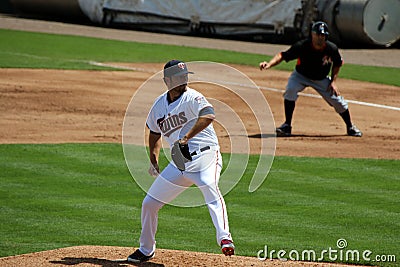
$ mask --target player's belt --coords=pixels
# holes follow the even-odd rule
[[[198,151],[203,152],[210,149],[210,146],[206,146],[202,148]],[[192,156],[193,156],[197,155],[197,151],[195,151],[190,154]]]

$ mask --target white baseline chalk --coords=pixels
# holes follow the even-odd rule
[[[157,72],[146,70],[148,69],[136,68],[132,67],[120,66],[112,64],[101,63],[93,61],[90,61],[89,64],[106,67],[110,67],[118,69],[123,69],[136,71],[145,72],[155,73]],[[353,100],[345,100],[349,103],[366,106],[379,108],[393,110],[400,111],[400,107],[396,107],[385,105],[372,103]],[[251,86],[243,84],[239,84],[225,81],[219,81],[221,84],[232,85],[250,88],[256,88],[255,86]],[[265,87],[259,86],[260,89],[269,91],[276,92],[284,93],[284,90],[280,89]],[[299,93],[299,95],[307,97],[316,98],[322,99],[323,98],[319,95],[306,93]]]

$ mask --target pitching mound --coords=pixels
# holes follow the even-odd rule
[[[98,246],[78,246],[15,256],[0,258],[0,266],[41,266],[45,267],[66,266],[99,266],[108,267],[137,266],[250,266],[257,267],[255,266],[292,267],[302,266],[307,267],[330,267],[348,266],[350,265],[328,263],[302,262],[271,260],[260,261],[255,257],[249,257],[237,256],[227,257],[221,254],[215,254],[161,249],[157,249],[155,257],[148,262],[140,264],[135,264],[129,263],[125,260],[128,255],[133,252],[133,248]]]

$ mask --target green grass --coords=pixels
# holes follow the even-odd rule
[[[231,230],[240,255],[254,256],[267,245],[270,250],[310,250],[321,251],[330,247],[335,249],[338,238],[346,238],[349,250],[371,250],[374,254],[395,255],[398,259],[400,232],[400,161],[391,160],[276,157],[267,180],[254,194],[246,191],[257,159],[253,156],[242,180],[225,198],[228,208]],[[121,144],[60,144],[48,145],[2,144],[0,148],[0,197],[1,205],[0,256],[5,256],[70,246],[87,245],[137,246],[140,233],[140,208],[144,194],[132,179],[125,164]],[[215,241],[215,232],[206,207],[184,208],[165,206],[160,212],[157,239],[159,248],[190,250],[219,253],[219,249]],[[373,264],[368,262],[357,263]]]
[[[197,48],[168,45],[148,44],[143,43],[119,41],[73,36],[60,35],[4,30],[0,30],[0,38],[8,42],[0,42],[0,67],[18,67],[68,69],[105,69],[90,65],[87,62],[91,60],[103,62],[165,62],[173,58],[182,58],[186,61],[213,61],[239,64],[248,61],[250,65],[257,63],[260,57],[259,55],[231,52],[220,50],[203,49]]]
[[[0,40],[7,40],[0,43],[0,68],[40,68],[63,69],[80,69],[103,70],[107,68],[90,65],[88,61],[111,62],[165,62],[173,58],[178,58],[187,61],[210,61],[231,64],[240,64],[254,66],[256,72],[260,61],[270,59],[272,55],[264,55],[234,52],[225,50],[205,49],[182,46],[165,45],[118,41],[84,37],[38,33],[7,30],[0,29]],[[341,70],[340,77],[391,85],[400,86],[399,68],[375,67],[345,64]],[[283,63],[275,68],[290,71],[294,69],[295,61]]]

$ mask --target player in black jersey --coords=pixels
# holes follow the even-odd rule
[[[362,133],[352,122],[347,103],[341,95],[336,84],[336,80],[343,61],[336,45],[326,39],[329,36],[327,24],[321,21],[313,23],[311,30],[311,38],[299,41],[294,44],[286,51],[277,54],[268,62],[264,61],[259,64],[260,70],[267,69],[279,64],[284,60],[287,62],[291,60],[297,59],[297,64],[295,69],[289,78],[284,95],[285,122],[276,130],[277,136],[291,136],[291,123],[296,101],[298,97],[298,93],[302,91],[307,87],[312,87],[326,100],[329,105],[333,106],[336,112],[340,114],[347,126],[347,134],[350,136],[362,137]]]

